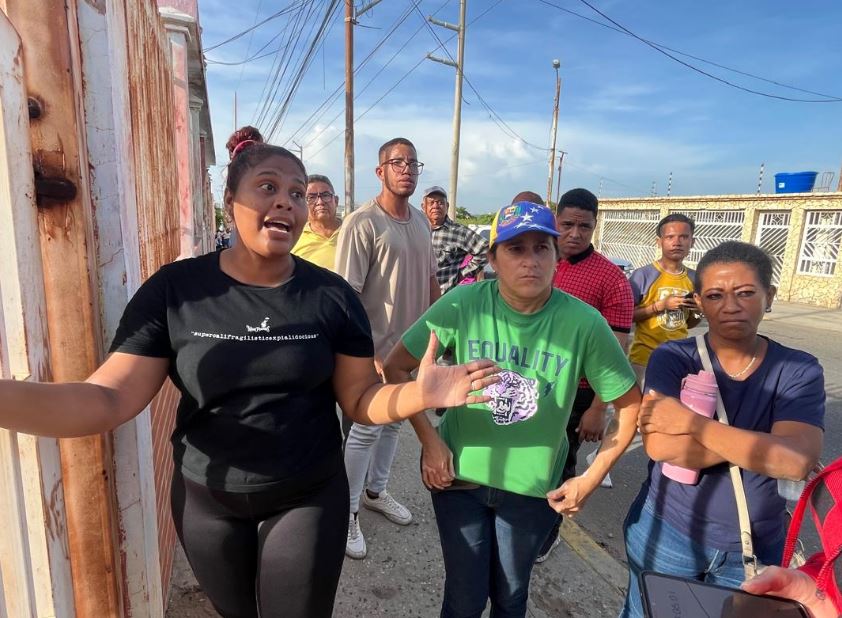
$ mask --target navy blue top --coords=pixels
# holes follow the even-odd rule
[[[816,358],[805,352],[788,348],[769,339],[765,357],[758,369],[744,381],[734,380],[727,376],[708,343],[708,349],[729,422],[733,426],[749,430],[769,433],[776,421],[797,421],[823,428],[825,401],[823,370]],[[648,478],[643,487],[657,515],[698,543],[727,551],[740,551],[739,524],[733,487],[727,463],[702,470],[698,485],[686,485],[662,476],[660,463],[650,462]],[[742,474],[756,548],[782,542],[785,526],[785,501],[778,496],[776,479],[744,470]],[[665,343],[654,351],[647,366],[645,389],[654,389],[668,396],[678,398],[682,379],[690,373],[698,373],[702,368],[694,337]]]

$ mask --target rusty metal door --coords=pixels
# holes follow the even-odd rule
[[[23,381],[49,379],[48,357],[42,263],[39,249],[32,155],[30,150],[28,109],[24,86],[21,40],[4,13],[0,12],[0,170],[0,377]],[[0,429],[0,534],[0,616],[42,617],[75,615],[67,543],[59,450],[55,440],[40,439]]]

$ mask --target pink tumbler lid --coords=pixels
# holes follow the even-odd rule
[[[709,394],[715,395],[718,389],[715,375],[713,373],[703,370],[696,374],[691,374],[686,377],[685,382],[686,386],[696,391]]]

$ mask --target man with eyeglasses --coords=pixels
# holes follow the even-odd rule
[[[335,269],[359,294],[370,321],[375,350],[375,368],[382,376],[382,361],[402,335],[440,295],[429,223],[423,213],[409,204],[424,164],[418,161],[415,146],[406,138],[394,138],[380,147],[376,174],[382,185],[380,194],[346,217],[339,233]],[[386,489],[397,447],[400,424],[377,426],[361,425],[354,423],[348,434],[345,449],[345,460],[350,492],[350,515],[347,535],[346,556],[363,559],[368,551],[357,517],[361,496],[365,508],[382,513],[389,521],[406,526],[413,520],[410,511],[391,496]]]
[[[480,274],[487,261],[488,243],[484,238],[466,226],[453,221],[448,216],[448,203],[446,191],[438,186],[432,186],[423,192],[422,206],[432,228],[432,242],[437,261],[437,279],[443,294],[459,283],[462,279]]]
[[[308,176],[308,182],[305,197],[308,210],[308,220],[303,229],[301,236],[292,251],[293,254],[332,271],[335,267],[335,254],[341,221],[337,216],[338,198],[328,177],[322,175],[314,174]]]

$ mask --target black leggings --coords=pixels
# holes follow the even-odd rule
[[[198,582],[218,613],[225,618],[318,618],[331,616],[344,557],[349,509],[349,496],[347,479],[344,468],[318,486],[293,491],[289,489],[252,493],[235,493],[213,490],[184,478],[177,470],[174,475],[171,492],[173,517],[177,533]]]

